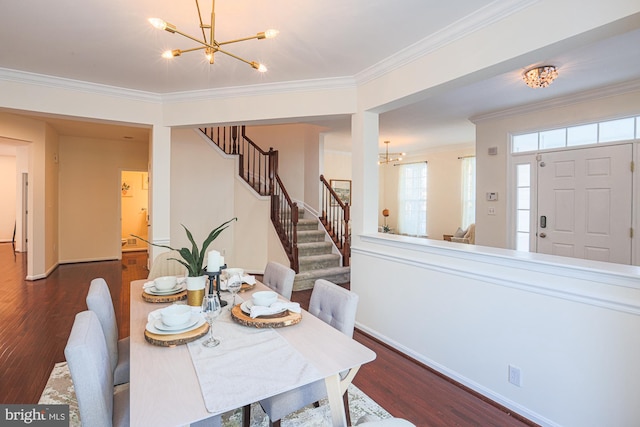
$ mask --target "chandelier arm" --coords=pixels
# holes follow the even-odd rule
[[[215,0],[212,0],[211,14],[210,27],[210,38],[209,43],[211,43],[217,46],[219,45],[215,42],[214,32],[215,34]]]
[[[205,41],[196,38],[192,36],[182,32],[178,29],[174,29],[174,32],[179,34],[198,43],[203,45],[203,46],[218,50],[218,48],[215,44],[211,44]]]
[[[205,49],[208,47],[204,46],[202,46],[200,47],[193,48],[187,49],[181,49],[180,52],[182,53],[186,53],[199,50]]]
[[[199,1],[197,0],[195,0],[198,16],[199,21],[203,39],[206,43],[206,34],[204,30],[205,28],[202,18],[201,11],[199,5]]]
[[[265,37],[261,37],[261,33],[255,35],[237,39],[221,42],[219,42],[215,43],[219,46],[235,43],[254,39],[262,39]]]
[[[243,62],[253,67],[253,66],[252,62],[244,59],[238,56],[227,51],[221,49],[217,49],[218,52],[225,54]]]

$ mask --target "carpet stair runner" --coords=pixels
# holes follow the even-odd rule
[[[305,213],[304,209],[300,209],[297,233],[298,243],[298,252],[299,272],[295,277],[293,291],[311,289],[317,279],[325,279],[334,283],[341,284],[350,282],[350,267],[341,267],[340,255],[333,253],[333,246],[332,242],[328,241],[324,229],[317,218],[304,218]]]

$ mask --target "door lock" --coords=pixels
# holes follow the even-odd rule
[[[546,216],[540,216],[540,228],[546,228],[546,224],[547,220]]]

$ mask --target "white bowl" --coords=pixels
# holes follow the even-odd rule
[[[254,305],[261,306],[269,306],[277,301],[277,293],[273,291],[261,291],[255,292],[252,296],[252,301]]]
[[[188,322],[191,317],[192,311],[190,306],[182,304],[174,304],[161,310],[161,319],[164,324],[168,326],[175,326],[182,325]]]
[[[154,284],[156,289],[160,291],[163,291],[172,289],[176,286],[177,282],[177,278],[174,276],[163,276],[155,279],[154,280]]]

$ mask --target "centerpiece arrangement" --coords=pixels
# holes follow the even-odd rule
[[[192,234],[187,227],[181,224],[185,231],[188,239],[191,243],[191,248],[184,247],[177,249],[167,245],[155,244],[143,238],[133,235],[132,236],[144,241],[154,246],[176,251],[180,254],[181,259],[177,258],[167,258],[176,261],[186,267],[188,274],[187,281],[188,301],[189,305],[199,305],[202,299],[207,278],[203,265],[208,246],[218,237],[218,235],[228,227],[230,223],[238,219],[234,217],[212,230],[203,242],[200,249],[195,241]],[[189,290],[198,291],[197,293],[190,293]],[[200,302],[196,301],[198,298]]]

